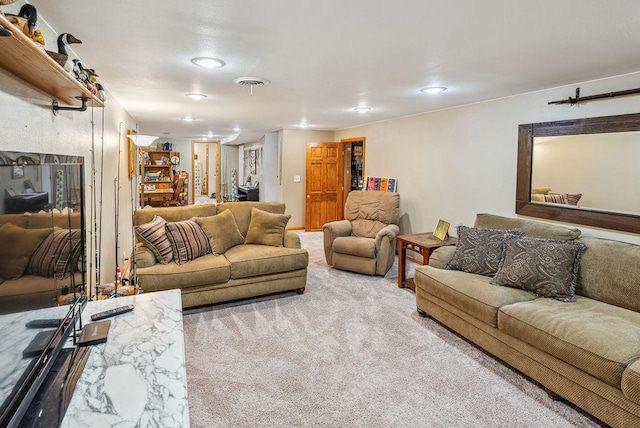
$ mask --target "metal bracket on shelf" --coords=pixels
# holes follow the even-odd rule
[[[58,114],[56,113],[61,110],[74,111],[87,111],[87,101],[91,98],[82,96],[78,96],[74,98],[82,100],[82,105],[79,107],[59,106],[58,102],[55,98],[52,102],[52,109],[54,116]]]

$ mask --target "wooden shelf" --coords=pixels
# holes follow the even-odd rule
[[[88,105],[98,107],[103,107],[103,103],[71,75],[67,72],[47,54],[40,46],[25,35],[8,21],[4,16],[0,15],[0,26],[4,27],[14,34],[10,37],[0,37],[0,67],[10,72],[19,78],[42,90],[66,105],[78,106],[82,104],[81,100],[74,98],[79,96],[89,98]]]

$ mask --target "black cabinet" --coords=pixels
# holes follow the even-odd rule
[[[259,189],[256,187],[242,186],[238,186],[238,201],[259,201]]]

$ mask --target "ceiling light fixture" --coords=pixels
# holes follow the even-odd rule
[[[438,94],[443,92],[448,88],[444,87],[427,87],[420,89],[420,92],[428,94]]]
[[[185,95],[193,100],[198,101],[203,99],[207,97],[205,94],[197,93],[189,93]]]
[[[226,64],[225,62],[219,59],[210,57],[199,57],[191,59],[191,62],[196,65],[205,68],[220,68],[225,66]]]
[[[306,122],[301,122],[299,125],[300,128],[308,128],[309,126],[310,125]]]
[[[269,84],[270,82],[267,80],[262,78],[256,77],[241,77],[234,80],[235,83],[241,85],[246,85],[250,86],[250,90],[251,96],[253,93],[253,87],[262,85],[264,86]]]
[[[234,132],[239,132],[241,130],[239,126],[235,126],[233,129]]]
[[[371,110],[371,108],[370,107],[362,106],[360,107],[353,108],[355,109],[353,110],[361,113],[365,113]]]
[[[182,120],[186,122],[191,122],[195,121],[195,119],[191,117],[184,117]]]

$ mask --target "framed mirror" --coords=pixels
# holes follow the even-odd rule
[[[516,214],[640,234],[640,114],[621,115],[519,125],[516,195]]]

